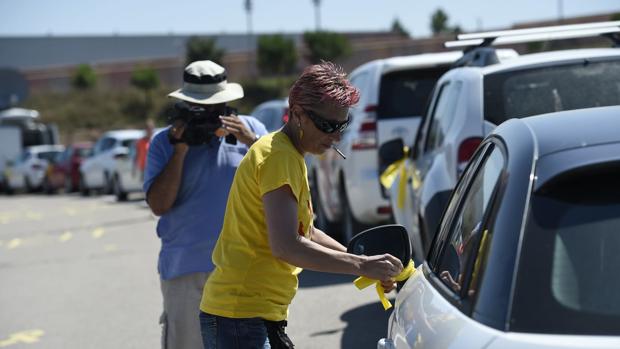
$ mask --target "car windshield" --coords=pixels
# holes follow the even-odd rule
[[[441,75],[447,71],[447,67],[443,68],[436,68],[423,70],[419,69],[392,72],[384,75],[381,80],[379,103],[377,114],[377,119],[397,118],[404,117],[419,116],[423,115],[427,100],[436,82]]]
[[[59,153],[58,151],[47,151],[45,152],[41,152],[37,154],[37,158],[47,160],[52,162]]]
[[[519,118],[556,111],[615,105],[620,105],[620,60],[594,61],[585,59],[575,63],[529,69],[516,70],[488,75],[484,80],[484,114],[486,119],[497,125],[510,118]]]
[[[572,172],[553,179],[533,195],[521,259],[511,322],[511,330],[528,332],[547,333],[620,335],[620,309],[620,279],[616,274],[620,267],[620,188],[617,183],[620,175],[620,164],[615,164],[604,168],[599,167]]]

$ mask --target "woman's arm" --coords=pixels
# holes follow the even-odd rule
[[[290,264],[307,269],[318,271],[366,276],[373,279],[386,280],[394,277],[400,273],[403,267],[401,261],[388,254],[373,256],[360,256],[347,253],[339,249],[332,249],[298,235],[297,230],[298,225],[297,218],[297,201],[288,185],[283,186],[264,195],[263,200],[268,230],[269,241],[272,253],[276,257]],[[325,239],[324,233],[317,235],[318,240],[329,245],[332,243]]]

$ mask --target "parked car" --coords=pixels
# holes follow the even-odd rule
[[[43,190],[47,193],[54,193],[61,188],[67,193],[72,192],[77,190],[79,186],[79,167],[83,160],[89,156],[92,151],[93,144],[90,142],[79,142],[66,147],[65,151],[61,153],[49,163],[43,183]]]
[[[64,146],[60,145],[38,145],[34,146],[26,147],[22,153],[17,158],[10,162],[5,170],[6,182],[7,186],[6,190],[10,193],[20,190],[24,190],[29,192],[41,189],[48,164],[59,154],[64,151]]]
[[[620,51],[616,48],[601,48],[557,51],[523,55],[508,61],[486,67],[463,66],[451,70],[439,79],[428,110],[420,128],[410,156],[405,162],[404,177],[411,184],[403,186],[399,174],[389,190],[395,221],[408,229],[415,247],[428,251],[442,213],[459,177],[474,151],[485,136],[494,128],[506,120],[557,111],[620,104],[620,91],[617,83],[620,79]],[[475,54],[476,48],[469,52]]]
[[[363,65],[352,71],[349,78],[352,84],[360,90],[361,96],[359,103],[350,110],[352,122],[343,135],[338,147],[346,157],[346,161],[332,148],[323,155],[316,158],[310,177],[316,188],[312,194],[316,217],[315,223],[326,231],[342,231],[342,241],[349,241],[355,231],[359,231],[362,227],[387,221],[391,216],[391,209],[385,192],[379,182],[380,170],[378,164],[377,149],[383,143],[395,138],[401,138],[412,143],[428,98],[438,78],[449,69],[452,64],[462,56],[462,52],[448,52],[444,53],[433,53],[374,60]],[[516,55],[515,50],[500,51],[508,58]]]
[[[112,182],[113,193],[118,201],[127,201],[129,193],[135,193],[142,192],[144,174],[137,164],[137,152],[136,150],[137,140],[133,140],[126,149],[126,152],[121,150],[117,153]],[[160,132],[168,128],[156,128],[152,134],[151,139]]]
[[[378,342],[379,349],[410,348],[478,348],[495,349],[520,348],[620,348],[620,302],[616,301],[620,290],[620,279],[611,276],[620,266],[620,258],[616,252],[620,237],[617,231],[620,224],[620,106],[566,111],[507,121],[494,130],[480,145],[466,168],[450,198],[429,253],[397,295],[395,307],[390,318],[387,337]],[[366,249],[378,249],[370,244]]]
[[[288,113],[288,98],[276,99],[267,101],[260,104],[251,112],[251,116],[255,117],[264,124],[268,132],[272,132],[281,128],[285,122],[285,117]]]
[[[112,180],[117,160],[117,158],[127,155],[127,147],[134,141],[144,136],[144,130],[129,129],[125,130],[119,130],[109,131],[103,134],[95,144],[91,156],[85,159],[80,166],[80,176],[79,189],[82,195],[89,195],[90,191],[97,190],[107,194],[112,193],[113,187],[113,182]]]

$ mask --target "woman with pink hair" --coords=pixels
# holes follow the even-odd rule
[[[313,215],[304,154],[322,154],[340,140],[341,134],[350,122],[348,108],[359,100],[359,91],[349,83],[343,70],[328,61],[307,67],[292,86],[289,96],[289,121],[282,129],[262,137],[252,146],[239,165],[230,191],[222,230],[212,256],[216,268],[206,282],[200,308],[201,329],[205,348],[292,348],[293,344],[284,331],[289,305],[296,292],[298,283],[297,276],[303,268],[317,271],[358,275],[380,280],[388,293],[394,288],[394,277],[400,273],[403,267],[400,261],[391,255],[361,256],[347,253],[345,247],[322,231],[313,226]]]

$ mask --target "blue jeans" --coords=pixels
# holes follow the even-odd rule
[[[270,346],[266,327],[262,318],[246,318],[236,319],[217,316],[201,312],[200,315],[200,322],[204,348],[207,349],[270,349]]]

